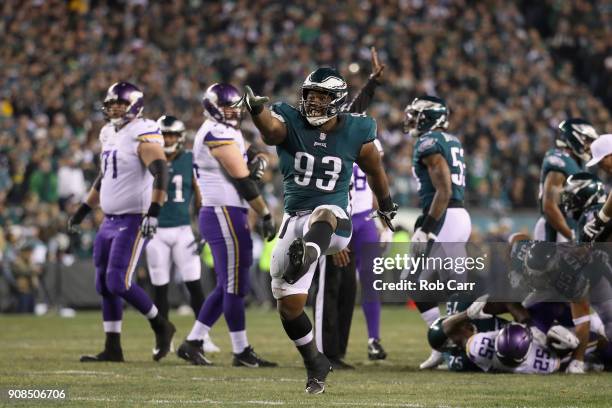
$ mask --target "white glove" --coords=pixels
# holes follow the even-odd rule
[[[489,295],[485,294],[477,299],[468,307],[466,311],[467,315],[470,320],[478,320],[490,318],[493,316],[483,312],[484,307],[486,306]]]
[[[546,345],[547,341],[547,337],[545,333],[543,332],[538,328],[534,326],[531,326],[530,328],[534,341],[540,345]]]
[[[582,361],[576,360],[572,360],[569,364],[566,370],[566,373],[571,374],[583,374],[585,373],[584,366],[584,362]]]
[[[551,341],[551,347],[558,350],[573,350],[577,348],[580,342],[576,335],[566,328],[560,325],[555,325],[550,328],[547,334],[547,338]]]
[[[145,215],[142,220],[140,227],[141,235],[146,239],[151,239],[156,232],[158,225],[158,221],[157,217],[154,217],[149,215]]]
[[[436,241],[437,237],[433,232],[426,233],[419,227],[414,233],[411,239],[412,243],[412,250],[413,254],[420,255],[426,253],[427,245]]]

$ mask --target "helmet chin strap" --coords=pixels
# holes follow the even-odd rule
[[[307,116],[306,118],[309,123],[313,126],[320,126],[324,124],[335,117],[337,115],[335,115],[331,117],[325,116]]]
[[[178,143],[174,143],[173,145],[166,147],[165,145],[164,150],[165,154],[172,154],[176,152],[178,147]]]

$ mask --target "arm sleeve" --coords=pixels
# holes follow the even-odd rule
[[[378,86],[377,80],[371,77],[367,82],[359,91],[357,95],[353,98],[351,102],[341,110],[352,113],[365,113],[373,99],[376,87]]]

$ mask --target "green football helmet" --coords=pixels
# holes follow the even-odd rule
[[[405,109],[405,117],[403,127],[404,132],[414,137],[419,137],[430,131],[438,128],[443,129],[447,129],[448,123],[449,110],[444,100],[438,97],[425,95],[415,98]]]
[[[590,145],[599,136],[590,122],[580,118],[571,118],[560,123],[559,128],[560,134],[556,142],[557,147],[564,147],[568,148],[578,157],[583,161],[587,161],[591,159],[590,149]]]
[[[301,90],[301,97],[299,107],[300,112],[312,126],[320,126],[327,122],[338,114],[347,97],[348,91],[347,83],[344,79],[335,69],[328,67],[320,67],[308,75],[303,84]],[[309,91],[316,91],[330,95],[331,99],[328,103],[323,103],[307,99]]]
[[[587,172],[583,172],[572,175],[567,178],[560,200],[560,206],[564,213],[575,220],[579,219],[585,209],[594,204],[600,203],[603,204],[606,200],[606,194],[604,186],[597,176]]]
[[[454,343],[452,341],[444,332],[442,326],[443,321],[448,317],[446,315],[435,320],[429,328],[427,334],[428,343],[432,349],[442,352],[455,347]]]

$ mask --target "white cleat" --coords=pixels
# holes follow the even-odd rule
[[[566,370],[566,373],[571,374],[585,374],[585,365],[583,361],[576,360],[572,360],[569,364]]]
[[[444,362],[443,354],[438,351],[434,350],[433,349],[429,357],[424,362],[420,364],[419,369],[423,370],[430,369],[434,369]]]
[[[215,345],[211,338],[209,334],[208,334],[204,337],[203,342],[203,347],[204,353],[218,353],[222,350],[216,345]]]

